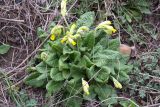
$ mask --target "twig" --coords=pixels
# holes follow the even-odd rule
[[[160,103],[158,103],[156,104],[144,106],[142,107],[159,107],[160,105]]]
[[[24,22],[24,20],[11,19],[4,18],[0,18],[0,20],[10,21],[17,22]]]

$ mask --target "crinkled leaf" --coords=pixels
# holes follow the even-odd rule
[[[62,73],[63,78],[68,79],[70,75],[70,71],[68,70],[63,70]]]
[[[108,49],[118,51],[120,44],[119,40],[117,39],[113,39],[109,41],[108,45]]]
[[[101,101],[105,101],[101,104],[104,105],[106,105],[107,106],[111,104],[115,104],[117,101],[117,99],[113,98],[110,97],[118,97],[116,96],[116,92],[111,86],[107,85],[102,84],[104,85],[96,84],[95,89],[96,94],[97,92],[98,97]]]
[[[81,79],[74,78],[70,80],[69,80],[66,88],[67,90],[70,94],[71,95],[75,95],[73,94],[77,93],[78,90],[82,88]],[[78,92],[81,93],[81,91]]]
[[[89,67],[93,65],[93,63],[88,56],[84,55],[83,58],[85,62],[86,67]]]
[[[60,81],[64,80],[63,75],[62,77],[62,72],[60,72],[58,68],[52,68],[50,72],[50,76],[52,79],[52,80],[56,81]]]
[[[47,83],[46,88],[49,94],[55,93],[59,91],[61,91],[59,90],[63,87],[63,83],[65,82],[61,81],[57,81],[59,82],[52,80],[51,80]]]
[[[45,59],[45,63],[49,65],[51,67],[58,67],[58,62],[57,64],[58,60],[57,55],[56,55],[52,53],[53,54],[48,55],[48,57],[46,61]]]
[[[52,42],[50,42],[52,41],[48,42],[50,46],[55,53],[61,54],[63,51],[63,46],[60,42],[59,40]]]
[[[100,70],[96,71],[99,72],[95,78],[96,81],[102,83],[107,83],[110,76],[111,70],[109,67],[104,66],[104,68],[103,66]]]
[[[76,22],[78,27],[85,26],[89,27],[94,23],[95,17],[95,13],[93,12],[87,12],[82,15],[80,17],[77,21],[78,22]]]
[[[65,106],[68,107],[81,107],[82,102],[83,100],[81,98],[77,97],[72,97],[70,98],[65,102]]]
[[[89,33],[85,35],[84,44],[84,45],[90,49],[92,49],[93,48],[95,43],[95,39],[94,32],[89,32]]]
[[[43,62],[39,63],[36,67],[36,70],[40,73],[45,73],[49,72],[50,69],[45,62]]]
[[[69,64],[63,61],[66,61],[64,59],[66,58],[62,56],[58,59],[60,60],[57,62],[59,65],[59,71],[66,70],[64,69],[69,69]]]
[[[37,72],[33,72],[35,73],[32,73],[26,77],[24,83],[25,81],[25,84],[35,87],[41,87],[44,83],[46,81],[42,80],[37,80],[37,79],[41,74]]]
[[[95,70],[95,66],[94,65],[92,66],[91,67],[87,69],[86,74],[89,79],[91,79],[94,75],[96,73]]]

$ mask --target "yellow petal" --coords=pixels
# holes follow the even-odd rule
[[[65,36],[61,39],[61,43],[63,43],[67,41],[67,36]]]
[[[72,38],[68,38],[68,42],[72,44],[74,47],[76,44],[76,43]]]
[[[121,83],[118,81],[113,77],[112,77],[114,85],[116,86],[114,87],[121,89],[122,87]]]
[[[85,81],[82,77],[82,84],[83,90],[86,95],[89,95],[89,85],[87,81]]]
[[[109,20],[102,22],[98,25],[110,25],[111,23],[111,21],[107,21]]]
[[[50,40],[54,41],[56,37],[53,33],[52,35],[51,33]]]
[[[103,30],[109,35],[113,34],[112,33],[112,31],[108,30]]]
[[[116,32],[116,28],[115,30],[112,26],[107,25],[106,28],[114,33]]]
[[[62,0],[61,5],[61,13],[63,17],[67,14],[66,5],[67,4],[67,0]]]

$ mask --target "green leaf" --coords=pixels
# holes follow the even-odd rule
[[[48,42],[50,46],[55,53],[61,54],[63,51],[63,46],[60,42],[60,40],[57,40],[53,42],[51,41]]]
[[[107,106],[111,104],[116,104],[117,103],[117,99],[113,98],[110,97],[117,97],[116,92],[111,86],[103,84],[104,85],[96,84],[95,89],[96,94],[97,92],[98,98],[102,101],[104,101],[103,105],[106,105]]]
[[[63,86],[63,81],[55,82],[57,81],[51,80],[47,83],[46,88],[49,94],[52,94],[53,92],[53,94],[59,91],[60,91],[60,90]]]
[[[44,38],[48,36],[46,32],[40,27],[38,27],[37,30],[37,34],[39,38]]]
[[[100,67],[104,66],[109,65],[109,66],[113,64],[113,62],[117,61],[117,60],[120,56],[119,52],[117,51],[109,50],[105,49],[103,50],[98,52],[98,50],[96,54],[95,52],[93,57],[91,57],[95,60],[93,60],[94,64],[95,64],[99,67]]]
[[[123,101],[123,100],[118,103],[123,107],[137,107],[133,102],[127,101]]]
[[[117,39],[113,39],[109,41],[108,45],[108,49],[118,51],[120,44],[119,40]]]
[[[62,73],[63,78],[68,79],[70,75],[70,71],[68,70],[63,70]]]
[[[93,12],[87,12],[82,15],[80,17],[77,21],[78,22],[76,22],[78,27],[84,26],[91,27],[91,26],[94,22],[95,18],[95,13]]]
[[[50,55],[49,53],[47,60],[45,60],[45,63],[49,65],[51,67],[58,67],[58,62],[57,64],[58,60],[58,56],[56,54],[52,53]]]
[[[141,98],[145,98],[146,97],[146,93],[145,90],[141,90],[140,89],[139,94]]]
[[[49,32],[51,32],[52,28],[54,28],[56,24],[54,23],[56,22],[51,22],[49,25],[48,30],[49,28]]]
[[[10,45],[8,45],[4,44],[6,45],[0,45],[0,54],[4,54],[8,52],[10,48]]]
[[[67,86],[66,89],[70,95],[74,95],[79,93],[77,93],[78,89],[80,94],[81,92],[80,88],[81,89],[82,88],[81,79],[74,78],[72,79],[67,82]]]
[[[70,55],[70,60],[75,62],[80,60],[81,54],[79,51],[72,51],[72,53]]]
[[[86,36],[85,34],[84,45],[90,49],[92,49],[93,48],[95,43],[95,38],[93,30],[92,32],[89,32]]]
[[[127,14],[125,14],[125,16],[128,22],[131,23],[132,21],[131,17]]]
[[[50,68],[48,67],[46,63],[42,62],[40,63],[36,66],[36,70],[40,73],[45,73],[49,72]]]
[[[46,81],[42,80],[37,80],[37,79],[40,75],[41,74],[37,72],[33,72],[35,73],[32,73],[26,77],[24,81],[25,83],[25,84],[35,87],[41,87],[44,83]]]
[[[57,62],[59,65],[59,71],[66,70],[64,69],[69,69],[69,64],[63,61],[66,61],[64,59],[66,58],[62,56],[58,59],[60,60]]]
[[[86,67],[90,67],[94,64],[90,59],[88,56],[84,55],[83,58],[85,62]]]
[[[152,13],[148,7],[147,8],[145,7],[140,7],[140,9],[141,13],[150,14]]]
[[[95,65],[91,66],[88,70],[87,68],[86,74],[89,79],[91,79],[94,75],[96,73],[95,70]]]
[[[60,81],[64,80],[63,75],[62,77],[62,72],[60,72],[58,68],[52,68],[50,74],[50,78],[51,76],[52,80],[56,81]]]
[[[78,65],[72,64],[70,64],[70,69],[71,77],[72,77],[76,80],[81,80],[82,78],[83,76],[84,78],[85,72],[85,68],[82,67]]]
[[[102,83],[107,83],[110,76],[111,70],[109,67],[104,66],[104,68],[103,66],[100,70],[96,71],[99,72],[95,78],[96,81]]]
[[[38,78],[37,76],[37,80],[43,80],[48,78],[48,73],[45,73],[41,74]]]
[[[81,107],[82,101],[82,99],[78,97],[71,97],[70,99],[65,102],[65,107]]]
[[[34,99],[29,99],[31,100],[27,100],[26,103],[26,107],[35,107],[37,105],[37,101]]]
[[[66,54],[71,54],[72,53],[72,49],[66,45],[63,47],[63,52],[64,56]]]

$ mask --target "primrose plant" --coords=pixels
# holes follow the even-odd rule
[[[121,89],[123,84],[127,83],[129,80],[128,72],[131,70],[131,66],[126,64],[126,57],[120,54],[118,50],[120,44],[118,39],[112,39],[111,35],[117,31],[112,27],[110,21],[105,21],[101,23],[93,29],[93,27],[87,25],[93,25],[94,21],[90,21],[92,24],[81,23],[85,16],[93,14],[93,12],[88,12],[81,16],[77,22],[72,24],[67,27],[60,25],[56,25],[52,27],[50,35],[50,39],[46,42],[41,50],[40,55],[39,53],[29,67],[30,73],[25,79],[25,83],[32,86],[46,88],[49,95],[55,94],[61,90],[63,94],[62,100],[71,97],[65,104],[66,106],[71,107],[71,105],[74,107],[80,107],[83,101],[96,99],[94,100],[102,101],[108,98],[111,98],[101,104],[103,105],[108,105],[116,103],[118,101],[113,98],[117,96],[115,88]],[[43,39],[44,37],[45,31],[41,32]]]

